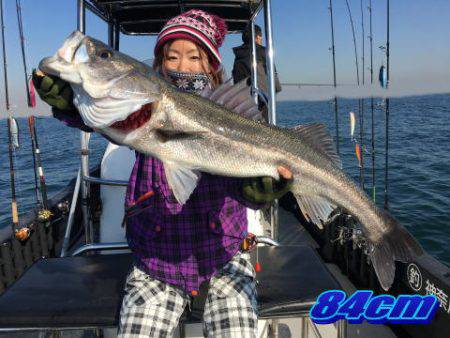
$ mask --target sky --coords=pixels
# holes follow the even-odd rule
[[[450,92],[450,21],[448,17],[450,10],[450,0],[391,0],[391,95],[405,95]],[[272,0],[275,55],[277,69],[282,83],[332,83],[331,33],[330,29],[329,0]],[[35,68],[43,57],[54,54],[64,40],[76,27],[76,0],[22,0],[22,12],[28,69]],[[40,103],[35,111],[26,108],[23,70],[17,25],[17,20],[14,0],[3,0],[4,9],[10,100],[12,104],[12,113],[16,116],[48,114],[48,107]],[[337,82],[341,84],[354,85],[356,81],[355,60],[352,36],[345,0],[333,0],[335,31]],[[386,0],[373,0],[373,35],[375,80],[379,68],[385,61],[385,55],[378,47],[386,44]],[[121,51],[141,60],[152,58],[155,37],[133,37],[121,35]],[[283,92],[277,97],[281,100],[310,99],[327,99],[331,96],[330,88],[284,86]],[[362,75],[362,47],[361,0],[349,0],[355,24],[360,70]],[[87,10],[87,35],[107,41],[107,25]],[[241,44],[240,35],[229,35],[221,49],[226,70],[230,75],[233,61],[232,48]],[[370,61],[368,9],[369,0],[363,0],[363,9],[365,24],[365,84],[370,84],[369,65]],[[348,85],[337,94],[344,96],[354,96],[369,92],[375,86],[357,90]],[[0,117],[5,116],[3,69],[1,69],[0,96]],[[263,22],[262,12],[258,18],[258,24]],[[376,93],[383,95],[378,88]]]

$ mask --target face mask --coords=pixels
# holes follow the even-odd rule
[[[172,84],[182,91],[196,94],[200,94],[208,85],[210,88],[210,79],[208,75],[204,73],[191,73],[179,72],[167,70],[166,73],[169,80]]]

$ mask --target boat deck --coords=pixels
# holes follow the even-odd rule
[[[300,224],[294,215],[280,208],[279,218],[280,220],[280,232],[279,236],[282,246],[286,246],[299,245],[316,249],[318,245],[304,228]],[[314,331],[308,320],[295,315],[296,318],[284,319],[281,315],[274,323],[273,319],[267,320],[260,320],[261,330],[261,337],[268,337],[269,324],[276,328],[278,337],[315,337]],[[383,325],[376,325],[363,324],[348,326],[348,337],[396,337],[389,328]],[[349,280],[342,274],[337,266],[333,264],[326,264],[319,259],[315,259],[314,263],[318,268],[313,270],[320,270],[329,271],[343,288],[350,293],[356,289]],[[9,337],[13,338],[26,337],[52,337],[52,332],[27,331],[27,332],[16,333],[10,332],[1,333],[0,337]],[[59,332],[59,337],[82,338],[95,337],[93,330],[68,330]],[[197,323],[185,324],[185,331],[186,337],[202,337],[201,329],[201,325]],[[335,325],[321,325],[317,327],[322,337],[327,338],[336,337],[337,329]],[[105,328],[103,334],[104,337],[115,337],[116,333],[116,328]],[[290,275],[292,285],[292,280],[301,280],[301,271],[293,271]],[[271,286],[278,281],[268,278],[269,284]],[[283,287],[274,285],[274,289],[283,289]],[[296,287],[291,285],[285,289],[292,289]],[[310,260],[318,255],[313,255],[307,259]],[[311,271],[311,265],[306,270]],[[303,288],[299,285],[298,290]],[[264,279],[262,275],[259,276]]]

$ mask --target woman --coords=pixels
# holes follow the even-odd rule
[[[228,336],[245,337],[255,337],[257,333],[257,313],[255,279],[255,272],[250,262],[249,254],[241,248],[247,235],[246,207],[258,208],[287,191],[292,174],[285,168],[279,168],[280,173],[285,179],[275,192],[259,179],[242,180],[235,178],[215,176],[203,173],[198,185],[184,206],[178,204],[168,185],[162,163],[157,159],[136,152],[136,160],[130,179],[125,202],[127,239],[135,261],[126,281],[120,316],[119,337],[164,337],[172,335],[185,308],[199,293],[200,285],[206,281],[210,282],[205,306],[203,326],[205,336],[212,337]],[[226,32],[225,22],[218,17],[199,10],[191,10],[168,21],[161,31],[156,42],[154,68],[164,77],[180,89],[198,94],[207,86],[213,89],[222,83],[221,57],[218,48],[222,45]],[[68,98],[67,88],[58,80],[53,83],[59,87],[55,90],[47,77],[35,83],[42,98],[57,107],[70,106],[70,99],[56,104],[54,100]],[[54,108],[55,116],[67,122],[67,116],[73,116],[69,124],[85,129],[72,107],[64,112]]]

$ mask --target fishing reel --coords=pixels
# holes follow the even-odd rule
[[[366,238],[360,226],[358,221],[351,215],[345,214],[342,224],[336,227],[337,231],[337,237],[331,240],[333,242],[339,242],[340,246],[351,241],[353,250],[360,249],[366,254],[369,254],[371,251],[369,243]]]
[[[69,202],[66,200],[59,202],[57,205],[58,210],[62,213],[65,214],[68,212],[69,212]]]
[[[48,222],[53,214],[50,210],[42,209],[43,210],[39,210],[37,214],[37,219],[40,223],[44,223]]]
[[[28,227],[23,227],[20,229],[16,229],[14,233],[15,238],[22,242],[24,242],[30,238],[32,231],[32,229]]]

